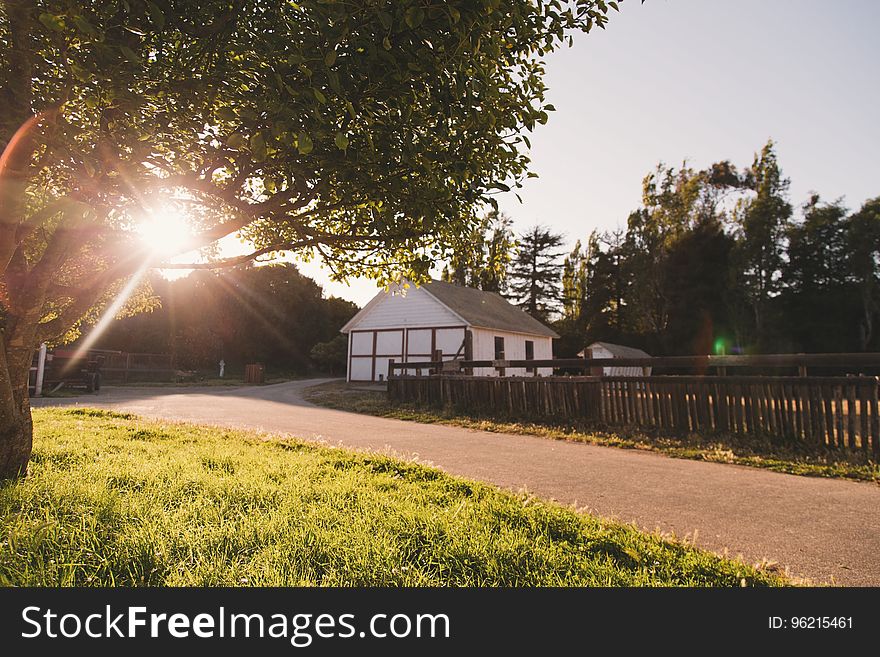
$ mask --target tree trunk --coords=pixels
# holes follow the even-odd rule
[[[26,475],[32,448],[33,429],[28,390],[28,379],[33,352],[29,349],[7,349],[0,334],[0,480],[17,478]]]

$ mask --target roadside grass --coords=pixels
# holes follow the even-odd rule
[[[376,586],[760,586],[792,583],[771,567],[757,568],[665,538],[529,497],[447,475],[438,470],[377,454],[362,454],[271,435],[184,424],[151,421],[127,414],[80,409],[35,409],[36,445],[27,478],[0,484],[0,584],[20,586],[238,586],[315,585]]]
[[[605,431],[574,423],[551,424],[515,421],[475,414],[464,414],[451,409],[422,408],[409,404],[396,404],[389,400],[385,392],[349,387],[345,382],[336,381],[309,387],[305,392],[306,399],[314,404],[335,409],[416,422],[445,424],[490,432],[529,435],[582,442],[599,445],[659,452],[672,457],[752,466],[790,474],[851,479],[880,483],[880,466],[863,452],[849,451],[818,450],[794,441],[783,444],[764,438],[748,438],[736,435],[708,436],[693,434],[679,438],[645,434],[636,431],[624,433]]]
[[[169,387],[181,387],[185,388],[196,387],[230,387],[250,385],[269,385],[307,378],[300,374],[285,375],[287,374],[267,375],[265,380],[262,384],[245,383],[243,374],[233,374],[222,378],[214,376],[202,378],[195,378],[177,381],[114,383],[105,384],[104,387],[162,388]]]

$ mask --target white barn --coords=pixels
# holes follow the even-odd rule
[[[594,342],[578,353],[578,357],[585,358],[608,359],[619,358],[651,358],[649,354],[641,349],[605,342]],[[650,376],[652,367],[614,366],[592,368],[591,374],[605,376]]]
[[[441,350],[443,360],[463,359],[482,360],[544,360],[553,358],[552,339],[560,337],[555,332],[497,294],[460,286],[440,281],[433,281],[422,286],[397,286],[379,293],[340,330],[349,337],[347,381],[378,381],[386,379],[389,359],[399,362],[431,361],[433,352]],[[552,375],[551,368],[506,368],[505,376]],[[492,376],[500,374],[495,368],[476,368],[473,375]]]

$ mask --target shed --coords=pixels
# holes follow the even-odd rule
[[[649,354],[641,349],[605,342],[594,342],[577,354],[582,358],[600,358],[604,359],[623,358],[651,358]],[[644,367],[624,366],[620,367],[612,366],[605,366],[601,368],[593,368],[592,374],[606,376],[650,376],[652,367]]]
[[[552,358],[552,339],[560,337],[555,332],[497,294],[440,281],[434,280],[424,285],[399,284],[379,293],[340,330],[348,336],[347,381],[382,381],[387,374],[388,363],[392,358],[397,362],[429,362],[436,351],[441,351],[443,360],[463,359],[474,360],[544,360]],[[552,375],[552,368],[505,368],[503,374],[509,376]],[[493,376],[503,373],[495,368],[475,368],[473,375]]]

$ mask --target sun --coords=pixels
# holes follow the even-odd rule
[[[141,241],[153,254],[163,257],[169,257],[184,251],[192,239],[193,235],[192,226],[185,212],[172,206],[164,206],[149,212],[144,219],[138,225],[136,229]]]

